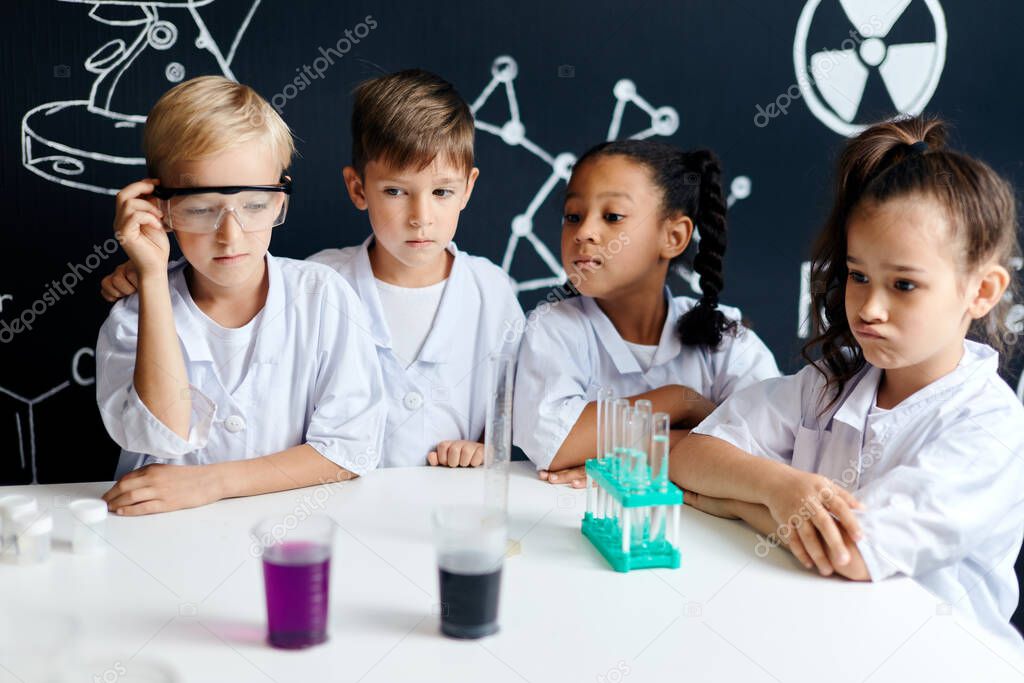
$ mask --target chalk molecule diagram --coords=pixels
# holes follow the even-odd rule
[[[86,356],[95,356],[93,348],[84,347],[77,350],[71,359],[71,378],[32,398],[22,396],[1,386],[0,395],[5,395],[27,406],[27,424],[23,423],[21,413],[14,413],[21,469],[31,468],[31,484],[38,484],[35,418],[35,406],[66,389],[74,382],[80,386],[89,386],[95,383],[95,377],[83,376],[79,369],[80,362]],[[26,454],[26,447],[25,431],[28,435],[28,454]]]
[[[539,146],[527,137],[526,128],[521,118],[514,82],[518,75],[518,64],[512,56],[502,54],[494,60],[491,67],[491,80],[471,105],[477,130],[494,135],[510,146],[522,147],[546,163],[551,169],[549,176],[545,179],[525,210],[512,218],[510,234],[501,263],[502,269],[511,276],[519,293],[559,285],[565,283],[566,275],[558,259],[547,245],[534,231],[534,216],[560,182],[568,182],[576,156],[568,151],[553,155]],[[654,107],[639,94],[635,83],[628,79],[619,79],[611,90],[616,100],[606,138],[609,142],[619,138],[623,114],[629,104],[634,104],[650,116],[650,127],[628,136],[632,139],[643,139],[654,136],[671,136],[679,129],[679,113],[671,106]],[[511,272],[511,266],[518,247],[525,239],[552,273],[548,276],[519,281]],[[509,120],[500,125],[476,118],[477,113],[499,87],[503,88],[508,104]],[[752,185],[749,176],[737,176],[731,183],[727,203],[728,207],[750,195]],[[674,271],[699,295],[699,276],[686,266],[680,265]],[[699,242],[699,225],[694,233],[694,243]]]

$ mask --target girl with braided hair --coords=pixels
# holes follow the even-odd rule
[[[616,397],[652,401],[654,411],[671,415],[673,444],[736,390],[779,374],[774,358],[762,341],[740,323],[740,311],[718,305],[724,284],[722,266],[726,243],[726,208],[718,159],[708,150],[685,152],[665,143],[643,140],[604,142],[588,151],[575,165],[565,197],[561,254],[572,297],[538,306],[529,317],[519,355],[513,416],[514,441],[538,467],[542,480],[585,486],[584,462],[595,454],[597,392],[602,386],[611,388]],[[694,265],[702,292],[700,299],[673,295],[665,284],[670,268],[682,258],[696,231],[700,238]]]

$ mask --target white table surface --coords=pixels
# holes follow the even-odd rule
[[[65,544],[69,498],[101,495],[108,482],[0,488],[0,494],[29,491],[56,514],[58,539],[49,562],[29,567],[0,564],[0,681],[34,680],[48,669],[71,668],[76,680],[126,683],[160,680],[159,670],[180,681],[486,681],[594,681],[610,683],[642,681],[1024,681],[1024,661],[908,578],[872,584],[822,578],[805,570],[781,549],[759,558],[754,533],[743,525],[684,508],[681,523],[682,568],[619,574],[610,569],[579,531],[585,492],[542,483],[526,463],[513,463],[510,485],[510,536],[518,541],[504,567],[498,634],[478,641],[453,641],[438,634],[437,575],[430,530],[430,511],[441,502],[476,502],[483,494],[482,472],[425,467],[376,471],[355,481],[218,503],[196,509],[136,518],[110,518],[106,533],[107,549],[95,556],[72,555]],[[331,581],[330,640],[324,645],[301,651],[278,651],[265,644],[265,609],[260,561],[251,554],[250,526],[263,517],[296,514],[297,510],[326,512],[337,522]]]

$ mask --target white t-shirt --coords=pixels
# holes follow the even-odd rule
[[[175,286],[194,317],[204,328],[213,362],[221,382],[228,393],[234,393],[244,379],[251,362],[255,339],[254,334],[263,315],[263,308],[251,321],[239,328],[227,328],[220,325],[204,313],[194,301],[188,289],[185,277],[175,279]]]
[[[645,372],[651,368],[656,353],[658,349],[658,345],[643,345],[630,342],[623,340],[626,345],[636,360],[641,369]]]
[[[447,282],[447,278],[436,284],[417,288],[403,287],[384,282],[375,278],[383,314],[392,335],[393,352],[406,369],[417,359],[430,332]]]

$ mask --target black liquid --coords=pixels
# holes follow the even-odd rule
[[[497,619],[500,589],[501,567],[499,563],[497,570],[487,573],[461,573],[443,568],[439,568],[441,612],[441,629],[444,634],[458,638],[477,638],[492,634],[498,630]],[[445,562],[451,566],[461,567],[467,564],[462,562]]]

